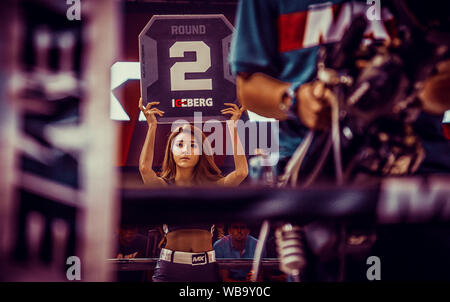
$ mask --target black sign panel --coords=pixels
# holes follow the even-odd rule
[[[168,16],[153,16],[139,36],[141,72],[141,94],[145,104],[151,101],[160,101],[159,109],[165,111],[164,117],[159,119],[160,122],[169,122],[179,119],[192,120],[195,112],[202,112],[203,117],[225,119],[220,112],[226,102],[235,102],[236,98],[235,82],[228,61],[228,55],[233,30],[232,26],[223,15],[172,15]]]

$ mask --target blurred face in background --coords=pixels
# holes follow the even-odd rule
[[[173,141],[172,146],[172,152],[174,161],[177,167],[184,168],[194,168],[197,164],[199,160],[201,149],[199,144],[191,134],[186,132],[182,132],[176,136]]]
[[[247,225],[245,224],[239,223],[235,223],[230,226],[228,231],[232,237],[233,240],[240,241],[245,241],[250,232],[250,231]]]
[[[134,239],[136,236],[138,232],[138,228],[136,227],[121,227],[120,232],[119,230],[120,241],[121,243],[126,245],[131,243]]]

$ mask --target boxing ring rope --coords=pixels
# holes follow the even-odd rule
[[[159,258],[134,258],[130,259],[108,259],[107,261],[108,265],[112,265],[113,270],[120,271],[139,271],[150,270],[154,268],[158,259]],[[240,259],[224,258],[222,259],[216,259],[220,269],[251,269],[253,263],[253,259]],[[278,269],[279,265],[279,260],[276,258],[264,258],[261,262],[261,266],[265,269]]]
[[[298,224],[302,224],[318,220],[364,220],[379,224],[391,223],[426,222],[431,219],[448,222],[450,218],[450,176],[431,176],[427,178],[417,177],[388,178],[376,185],[364,186],[319,186],[308,188],[287,188],[283,189],[255,187],[225,188],[182,188],[158,189],[146,188],[122,189],[120,193],[122,202],[121,207],[122,223],[137,226],[157,225],[167,223],[186,224],[243,221],[250,223],[260,223],[264,220],[277,221],[293,221]]]
[[[156,225],[166,223],[174,223],[178,224],[232,222],[245,221],[250,224],[260,224],[265,220],[275,222],[291,222],[297,224],[307,224],[314,221],[339,221],[344,222],[359,221],[379,225],[438,222],[445,223],[450,222],[450,177],[434,176],[426,179],[418,177],[384,179],[379,185],[353,187],[331,186],[314,187],[305,189],[299,188],[289,188],[285,189],[244,187],[231,190],[227,188],[185,188],[157,189],[145,188],[121,190],[122,206],[122,223],[129,225],[140,226]],[[158,258],[142,258],[138,259],[109,259],[108,263],[113,265],[114,270],[127,271],[152,269]],[[254,259],[217,259],[220,268],[252,268]],[[274,258],[263,258],[260,264],[262,268],[278,268],[281,260]]]
[[[193,223],[210,223],[238,221],[245,221],[258,223],[265,219],[274,220],[283,220],[298,219],[307,221],[317,219],[331,219],[355,216],[374,217],[375,210],[379,193],[378,189],[374,187],[346,189],[339,188],[319,189],[289,189],[241,188],[232,190],[225,188],[197,188],[187,189],[183,188],[159,189],[125,189],[121,190],[122,206],[122,223],[130,225],[140,226],[155,225],[166,223],[188,224]]]

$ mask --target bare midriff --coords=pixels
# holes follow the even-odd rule
[[[212,236],[211,232],[206,230],[192,229],[182,229],[169,232],[166,236],[167,241],[165,247],[167,249],[177,251],[198,253],[201,252],[212,251]]]

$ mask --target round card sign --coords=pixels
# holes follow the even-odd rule
[[[170,122],[180,119],[192,121],[194,116],[194,112],[201,112],[203,117],[221,119],[225,119],[220,112],[226,102],[236,102],[236,91],[235,82],[228,61],[228,55],[233,31],[233,27],[223,15],[154,15],[139,35],[139,44],[141,71],[141,93],[144,103],[155,101],[161,102],[157,107],[165,112],[164,117],[159,118],[159,122]]]

